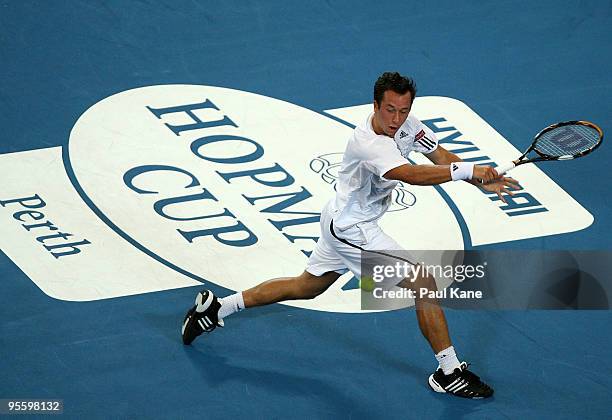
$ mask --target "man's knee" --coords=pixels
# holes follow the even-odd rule
[[[340,274],[333,272],[326,273],[321,276],[316,276],[306,271],[294,279],[295,285],[295,299],[312,299],[318,296],[328,289],[340,275]]]
[[[406,278],[396,285],[397,286],[408,289],[414,290],[418,294],[421,290],[426,289],[428,292],[437,291],[437,285],[434,277],[429,275],[424,276],[419,276],[416,278]]]

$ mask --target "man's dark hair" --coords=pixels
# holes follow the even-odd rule
[[[384,72],[377,80],[374,86],[374,99],[379,107],[380,105],[386,90],[391,90],[401,95],[410,92],[413,101],[416,95],[416,84],[411,78],[400,75],[398,72]]]

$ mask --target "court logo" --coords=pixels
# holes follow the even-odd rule
[[[96,103],[79,118],[71,132],[67,146],[0,155],[0,175],[4,181],[0,194],[0,224],[0,247],[45,293],[57,299],[79,301],[95,300],[197,285],[211,282],[235,291],[245,289],[269,278],[300,274],[318,239],[320,210],[333,195],[332,183],[340,154],[327,154],[327,150],[343,151],[352,129],[336,119],[358,124],[371,112],[372,104],[326,111],[334,118],[274,98],[226,88],[190,85],[148,86],[121,92]],[[393,195],[397,211],[388,213],[380,223],[406,249],[463,249],[466,245],[480,245],[583,229],[592,222],[592,215],[534,166],[514,170],[524,190],[506,205],[466,183],[448,183],[439,188],[406,186],[405,196]],[[517,150],[464,104],[451,98],[427,97],[416,100],[412,111],[438,135],[441,143],[467,160],[499,162],[517,154]],[[311,309],[344,312],[360,312],[359,290],[342,288],[352,277],[347,275],[316,300],[286,304]],[[559,215],[570,212],[574,215],[570,223]],[[425,157],[414,155],[415,164]]]

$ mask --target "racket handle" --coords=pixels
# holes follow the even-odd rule
[[[513,162],[508,162],[510,163],[503,164],[495,168],[498,174],[501,175],[505,174],[508,171],[516,167],[515,163]]]

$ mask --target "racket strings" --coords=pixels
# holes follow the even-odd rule
[[[580,124],[572,124],[558,127],[544,133],[538,138],[535,148],[540,152],[549,156],[558,157],[568,155],[576,155],[592,148],[600,141],[600,134],[595,128]]]

